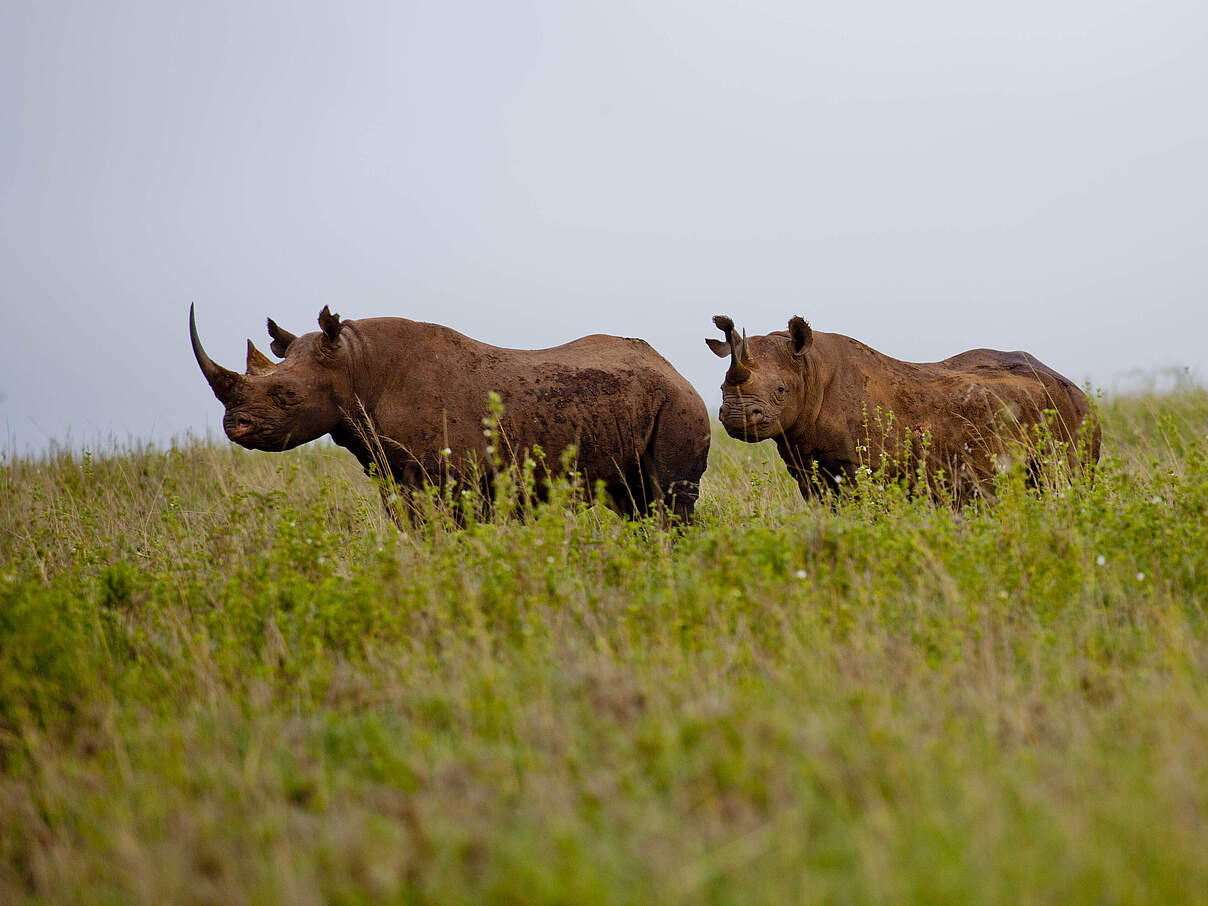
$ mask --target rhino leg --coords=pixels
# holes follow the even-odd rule
[[[616,476],[613,480],[604,483],[603,490],[605,497],[604,502],[626,519],[630,519],[646,514],[645,495],[639,470],[630,468],[624,474]]]
[[[648,497],[657,507],[665,524],[670,520],[685,524],[691,524],[700,488],[700,480],[706,468],[710,438],[707,419],[693,420],[688,409],[681,413],[665,411],[660,416],[642,458],[643,473],[649,477],[647,487]]]
[[[676,520],[684,524],[690,524],[693,519],[695,504],[699,497],[700,486],[698,482],[682,479],[670,482],[666,498],[666,506]]]

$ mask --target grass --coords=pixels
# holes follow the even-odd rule
[[[345,452],[319,445],[273,456],[202,441],[93,454],[4,457],[0,471],[0,902],[163,903],[902,903],[1123,903],[1204,901],[1208,877],[1208,392],[1189,389],[1104,401],[1105,457],[1097,479],[1039,495],[1008,474],[997,505],[954,512],[889,488],[848,495],[834,507],[802,502],[771,448],[717,437],[694,528],[680,536],[580,505],[539,508],[531,518],[401,532],[384,515],[378,493]]]

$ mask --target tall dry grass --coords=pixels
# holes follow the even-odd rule
[[[1175,394],[1103,400],[1105,458],[1098,475],[1037,493],[1020,475],[1003,475],[995,503],[953,511],[890,487],[862,489],[831,504],[805,504],[770,449],[717,438],[694,529],[676,534],[587,505],[547,507],[459,530],[440,520],[400,531],[385,515],[376,489],[344,452],[319,445],[276,456],[205,443],[4,459],[0,473],[0,902],[474,902],[1191,902],[1208,887],[1208,640],[1204,613],[1208,571],[1208,393],[1187,387]]]

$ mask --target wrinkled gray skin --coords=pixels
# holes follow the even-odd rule
[[[1073,383],[1026,352],[975,349],[932,364],[899,361],[846,336],[815,331],[799,316],[789,319],[788,330],[750,338],[738,334],[731,318],[719,314],[713,320],[726,339],[707,338],[706,343],[717,356],[731,359],[722,387],[721,424],[731,436],[754,443],[771,438],[805,498],[857,479],[868,468],[883,468],[892,478],[917,479],[920,465],[932,491],[941,475],[955,501],[992,496],[994,476],[1022,454],[1031,473],[1039,472],[1033,453],[1037,426],[1044,426],[1054,442],[1062,444],[1071,467],[1098,461],[1100,428],[1085,394]]]
[[[335,443],[350,450],[367,471],[385,465],[404,492],[467,475],[469,462],[491,463],[483,425],[490,391],[498,392],[503,404],[503,459],[520,458],[539,445],[552,473],[567,446],[577,449],[576,467],[590,484],[601,480],[613,503],[627,516],[658,512],[690,522],[711,439],[707,411],[698,394],[676,370],[644,341],[595,334],[551,349],[521,350],[489,346],[442,326],[396,318],[342,320],[324,307],[317,332],[295,337],[268,319],[272,353],[285,360],[275,364],[249,342],[245,375],[215,365],[202,348],[190,308],[190,334],[196,359],[217,398],[227,407],[222,426],[230,440],[250,449],[280,452],[329,434]]]

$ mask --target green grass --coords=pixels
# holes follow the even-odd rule
[[[343,451],[317,446],[275,456],[199,442],[94,455],[6,456],[0,469],[0,902],[169,903],[463,902],[468,903],[1172,903],[1208,898],[1208,393],[1188,387],[1175,394],[1106,400],[1104,460],[1097,479],[1038,495],[1006,475],[997,505],[954,512],[888,489],[850,496],[835,507],[802,502],[771,449],[717,438],[694,528],[681,536],[595,508],[546,506],[527,520],[400,532],[384,516],[377,491]]]

